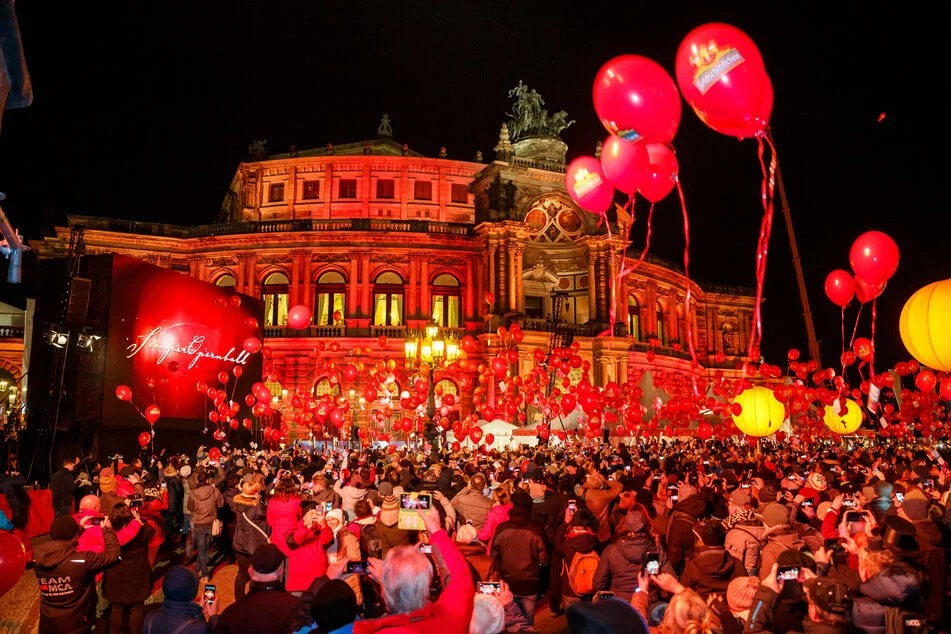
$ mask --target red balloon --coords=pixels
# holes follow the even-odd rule
[[[473,443],[478,444],[481,440],[483,436],[483,429],[477,426],[472,428],[470,432],[469,436]]]
[[[697,436],[702,440],[709,440],[713,436],[714,430],[712,425],[705,421],[699,424],[697,428]]]
[[[573,160],[569,165],[566,171],[565,182],[569,196],[583,209],[594,214],[602,214],[610,208],[613,202],[614,194],[614,187],[607,179],[602,170],[601,163],[598,159],[590,156],[582,156]]]
[[[937,384],[937,380],[933,372],[929,370],[921,370],[916,377],[916,385],[921,392],[932,392]]]
[[[833,303],[841,307],[845,307],[852,299],[854,292],[852,276],[847,272],[838,268],[829,273],[826,279],[824,288],[827,296]]]
[[[628,142],[670,143],[675,136],[680,122],[682,108],[679,93],[673,80],[664,68],[651,59],[637,55],[621,55],[610,60],[602,66],[595,78],[593,89],[593,102],[598,117],[609,132]]]
[[[646,147],[650,164],[645,178],[638,190],[646,199],[653,203],[659,202],[671,192],[677,182],[679,167],[674,152],[670,146],[660,143],[649,143]]]
[[[180,367],[180,364],[176,361],[170,361],[167,365],[168,370],[173,373],[178,371]]]
[[[886,284],[885,282],[875,285],[869,283],[857,275],[854,279],[854,287],[856,298],[863,304],[871,301],[877,298],[884,291]]]
[[[849,253],[850,263],[857,279],[860,278],[873,287],[884,286],[885,282],[896,272],[899,262],[899,250],[897,245],[891,237],[881,231],[869,231],[859,236],[854,242]]]
[[[208,451],[208,457],[210,461],[216,462],[220,459],[221,455],[220,450],[216,447],[211,447]]]
[[[486,445],[491,446],[494,442],[495,438],[493,434],[491,433],[487,433],[489,434],[485,434],[484,438],[485,442]]]
[[[863,337],[854,339],[852,349],[858,358],[864,361],[868,360],[872,354],[873,350],[872,344],[870,340]]]
[[[25,570],[26,562],[26,553],[23,544],[17,536],[11,532],[0,531],[0,598],[19,581]]]
[[[951,401],[951,376],[946,378],[942,379],[939,385],[939,393],[942,399]]]
[[[128,386],[124,385],[118,385],[115,390],[115,394],[118,399],[122,401],[130,401],[132,397],[132,391]]]
[[[291,328],[300,329],[304,329],[310,324],[311,318],[311,311],[306,305],[297,305],[288,309],[287,322]]]
[[[678,86],[685,99],[700,119],[712,129],[725,135],[746,138],[762,134],[768,125],[773,103],[773,90],[760,53],[753,41],[741,30],[724,23],[709,23],[696,28],[685,37],[678,49],[675,66]]]
[[[484,300],[486,304],[491,305],[495,303],[495,297],[494,293],[490,292],[486,292],[484,295]]]
[[[148,432],[141,432],[138,437],[138,441],[141,447],[146,447],[151,441],[152,435]]]
[[[377,340],[378,344],[378,345],[381,349],[385,349],[388,343],[388,338],[384,335],[380,335]]]
[[[611,134],[602,146],[600,159],[603,173],[607,178],[618,190],[630,195],[636,192],[641,183],[645,180],[650,166],[650,159],[644,143],[629,143]]]
[[[343,315],[341,311],[338,310],[333,312],[332,316],[335,323],[339,322],[343,319]]]
[[[224,371],[220,371],[217,376],[218,380],[221,384],[227,384],[229,380],[229,378],[228,373]]]
[[[254,337],[249,337],[244,340],[242,345],[243,349],[249,353],[253,354],[261,350],[262,346],[261,342],[258,338]]]
[[[329,414],[329,419],[332,425],[338,428],[342,427],[345,421],[345,414],[343,410],[339,408],[333,408]]]
[[[153,404],[145,408],[144,415],[150,425],[154,425],[158,421],[161,416],[161,410],[157,404]]]
[[[240,365],[235,365],[232,370],[233,375],[234,375],[236,379],[241,377],[243,373],[243,369]]]

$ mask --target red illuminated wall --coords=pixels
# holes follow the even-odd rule
[[[157,433],[164,429],[202,430],[212,403],[207,395],[199,393],[196,386],[199,382],[226,390],[228,398],[241,403],[242,411],[246,410],[243,400],[251,385],[261,377],[261,352],[249,354],[243,345],[250,338],[262,339],[263,304],[259,300],[129,257],[116,255],[113,260],[107,349],[103,390],[102,427],[148,427],[140,411],[155,403],[161,410],[161,417],[156,426]],[[121,401],[114,395],[118,385],[126,385],[132,389],[132,402]],[[222,384],[218,377],[221,372],[227,373],[228,384]],[[241,378],[235,378],[234,367],[240,367]]]

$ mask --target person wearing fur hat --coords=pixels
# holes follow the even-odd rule
[[[611,540],[612,534],[609,518],[609,509],[611,504],[620,494],[623,489],[622,483],[616,480],[606,480],[595,468],[590,468],[585,479],[585,483],[579,500],[579,504],[583,501],[585,505],[599,521],[597,533],[600,542],[604,547]]]
[[[40,634],[75,634],[91,632],[94,621],[94,611],[96,602],[95,573],[119,559],[120,546],[108,518],[101,520],[105,546],[103,553],[77,550],[77,539],[80,528],[77,522],[68,514],[54,519],[49,530],[49,540],[34,549],[35,573],[39,586],[41,601],[39,628]]]
[[[142,630],[144,615],[144,603],[151,593],[149,550],[149,542],[155,534],[155,529],[142,521],[137,512],[125,505],[116,505],[108,518],[115,529],[120,530],[134,526],[135,534],[122,545],[119,561],[107,568],[103,573],[102,594],[110,603],[110,631],[118,633],[125,631],[134,633]]]
[[[184,495],[185,491],[182,479],[176,467],[170,463],[164,468],[162,481],[165,485],[167,502],[167,508],[163,513],[165,518],[166,534],[177,541],[181,539],[181,532],[183,521]]]

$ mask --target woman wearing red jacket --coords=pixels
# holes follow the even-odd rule
[[[285,544],[289,550],[285,588],[289,592],[299,594],[307,590],[315,579],[326,573],[328,562],[326,547],[333,539],[333,534],[326,522],[322,509],[315,507],[307,511],[299,522],[295,530],[287,537]]]

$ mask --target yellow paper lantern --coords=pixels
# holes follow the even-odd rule
[[[747,435],[754,437],[763,437],[777,432],[786,417],[784,405],[777,400],[772,390],[765,387],[753,387],[745,390],[735,397],[734,402],[741,404],[742,410],[739,415],[733,415],[733,419],[738,429]]]
[[[863,419],[862,409],[854,400],[846,399],[844,412],[842,409],[841,401],[837,400],[833,404],[825,406],[824,411],[823,420],[826,426],[832,431],[839,434],[852,434],[860,427]]]
[[[901,339],[909,353],[920,363],[930,368],[947,372],[951,371],[951,279],[930,284],[915,292],[905,303],[900,316],[899,326]]]

